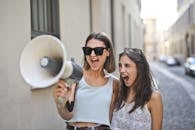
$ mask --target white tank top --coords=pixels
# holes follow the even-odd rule
[[[105,85],[96,87],[88,85],[85,80],[83,76],[78,85],[78,88],[76,92],[74,110],[74,114],[72,119],[67,122],[90,122],[95,123],[108,125],[110,126],[109,112],[110,108],[111,100],[113,89],[113,81],[114,77],[110,75],[108,77],[109,79],[107,83]]]

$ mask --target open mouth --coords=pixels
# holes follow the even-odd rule
[[[92,59],[91,61],[92,63],[100,61],[97,59]]]
[[[95,66],[98,64],[99,60],[100,59],[92,59],[90,60],[92,65]]]
[[[124,76],[121,78],[125,81],[123,82],[127,82],[129,80],[129,76]]]

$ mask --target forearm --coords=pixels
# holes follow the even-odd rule
[[[60,104],[58,103],[56,104],[59,115],[65,120],[70,120],[72,118],[73,114],[72,110],[71,112],[69,111],[68,110],[65,104]]]

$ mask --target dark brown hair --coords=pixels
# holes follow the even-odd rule
[[[104,69],[109,73],[114,72],[116,67],[115,63],[115,59],[113,49],[112,43],[110,39],[109,38],[106,33],[102,32],[92,32],[87,38],[85,44],[86,47],[88,41],[92,39],[96,39],[103,42],[108,49],[110,53],[110,54],[107,58],[104,65]],[[87,61],[85,55],[84,57],[84,69],[88,70],[90,67]]]
[[[150,100],[152,93],[153,89],[152,91],[153,82],[152,77],[150,70],[149,65],[142,51],[142,50],[134,48],[125,48],[123,52],[119,54],[119,61],[121,57],[125,55],[130,59],[136,64],[137,72],[137,77],[134,82],[132,86],[135,92],[134,102],[134,106],[133,107],[129,112],[130,113],[134,111],[137,108],[141,106],[141,108]],[[129,87],[127,87],[121,77],[120,76],[121,85],[121,89],[119,93],[119,97],[117,98],[116,105],[116,109],[118,110],[124,106],[124,102],[122,102],[127,100],[127,98],[129,90],[128,91]]]

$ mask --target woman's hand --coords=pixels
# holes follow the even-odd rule
[[[74,83],[70,86],[63,80],[59,80],[56,85],[54,91],[53,96],[55,100],[56,103],[63,103],[63,104],[67,102],[65,101],[70,101],[68,102],[74,101],[74,95],[76,87],[76,83]]]
[[[71,119],[73,115],[73,111],[70,111],[68,110],[66,105],[68,101],[70,103],[74,101],[76,86],[78,84],[74,83],[70,86],[63,80],[59,80],[56,84],[56,85],[53,92],[53,97],[55,101],[58,111],[59,115],[64,119],[66,120],[70,120]]]

